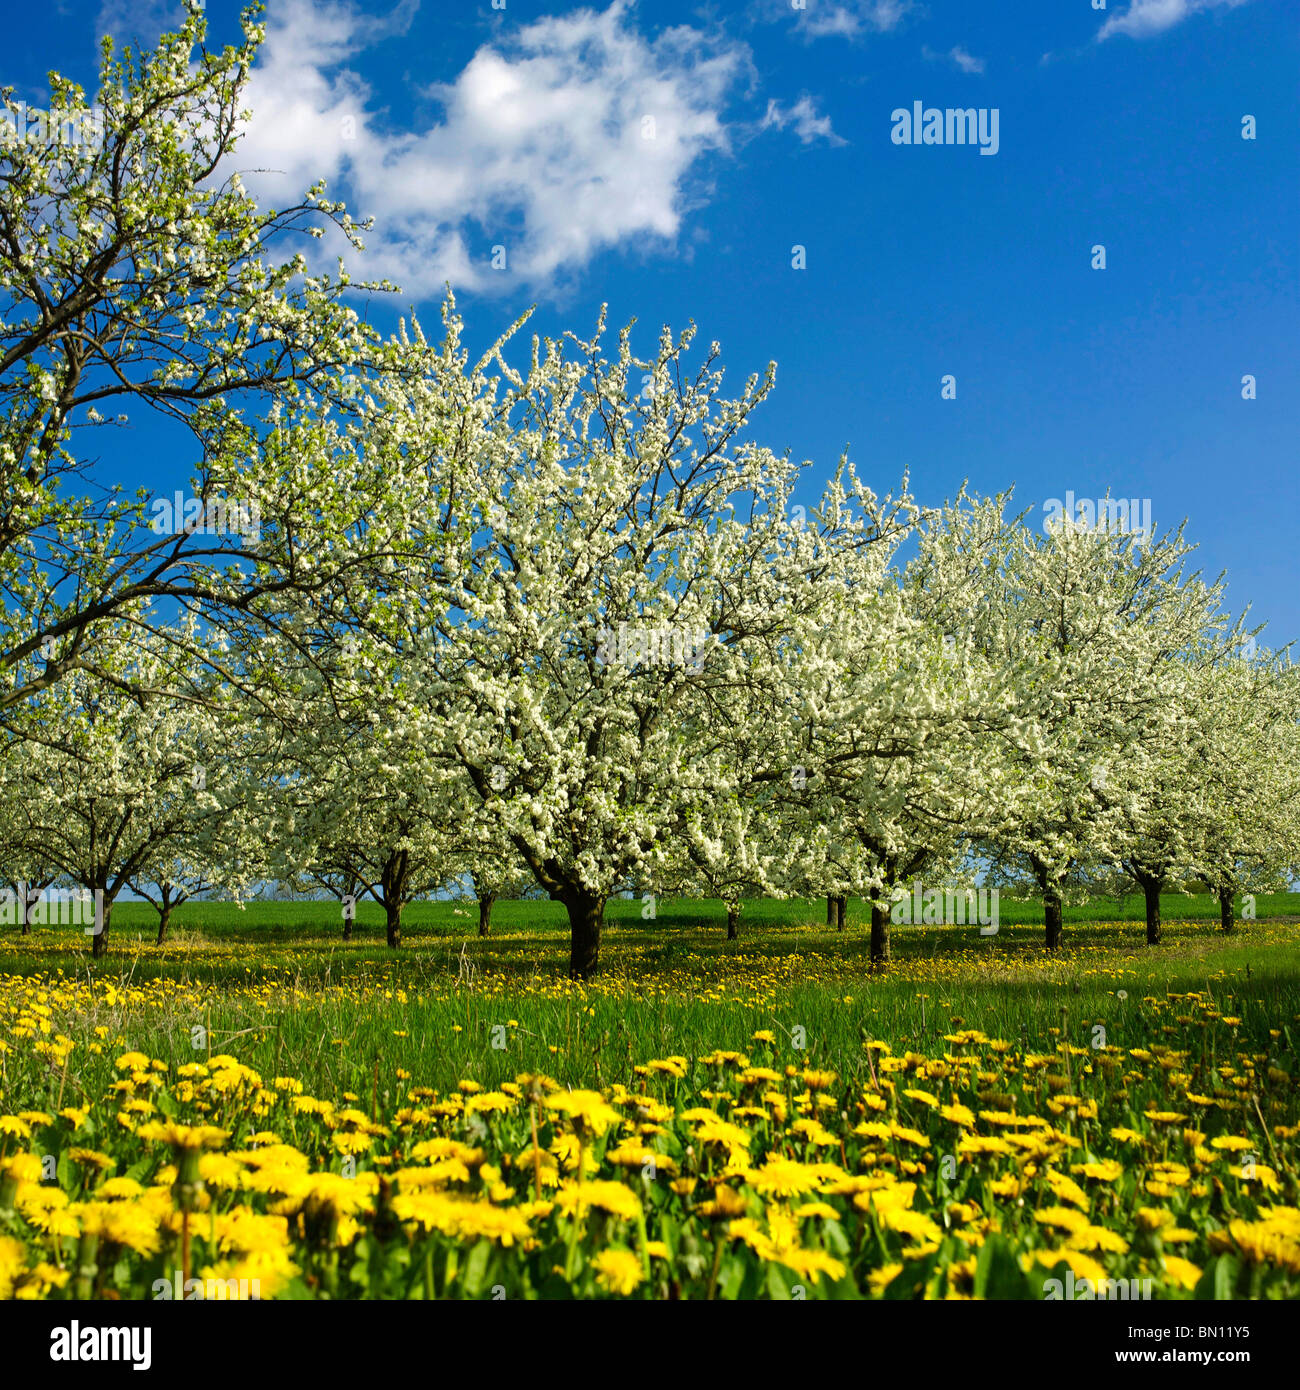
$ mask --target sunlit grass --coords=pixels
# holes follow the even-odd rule
[[[367,921],[346,945],[320,905],[284,904],[229,922],[226,908],[198,905],[158,949],[138,908],[115,919],[112,955],[96,963],[70,929],[6,937],[0,968],[0,1292],[67,1297],[77,1269],[95,1267],[84,1293],[142,1297],[175,1274],[190,1240],[195,1275],[259,1279],[264,1296],[487,1297],[495,1284],[512,1296],[726,1296],[1044,1297],[1045,1281],[1064,1277],[1150,1280],[1159,1297],[1224,1294],[1294,1297],[1300,1290],[1300,1229],[1294,1161],[1300,1105],[1295,1046],[1300,1012],[1300,925],[1248,921],[1226,936],[1206,919],[1169,921],[1159,948],[1128,920],[1074,924],[1057,954],[1040,947],[1038,926],[1008,924],[991,940],[968,928],[896,928],[890,969],[871,971],[862,927],[830,932],[807,905],[749,905],[740,941],[727,943],[710,905],[691,904],[702,924],[616,905],[606,934],[603,975],[585,985],[569,982],[563,921],[538,919],[535,904],[500,904],[487,940],[450,904],[423,905],[398,952]],[[546,1107],[569,1086],[603,1108],[604,1125]],[[223,1131],[196,1159],[172,1121]],[[183,1171],[202,1171],[203,1199],[181,1197]],[[39,1182],[42,1157],[56,1164],[55,1182]],[[104,1173],[73,1153],[104,1153]],[[101,1254],[82,1259],[89,1229]]]

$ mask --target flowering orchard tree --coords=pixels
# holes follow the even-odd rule
[[[447,882],[451,867],[448,849],[448,799],[441,793],[445,780],[430,757],[424,713],[412,700],[402,654],[348,632],[330,649],[316,649],[310,661],[283,661],[275,697],[255,713],[258,724],[264,836],[269,846],[268,873],[296,884],[324,887],[341,901],[345,937],[349,937],[357,898],[367,894],[384,909],[388,945],[400,947],[402,916],[408,903]]]
[[[1218,895],[1222,929],[1234,929],[1233,902],[1236,893],[1286,888],[1300,870],[1300,673],[1284,654],[1253,657],[1233,655],[1201,669],[1191,714],[1198,733],[1184,781],[1197,806],[1193,867]]]
[[[1217,789],[1211,777],[1210,725],[1216,714],[1206,705],[1220,693],[1213,676],[1235,636],[1236,624],[1225,639],[1205,632],[1177,652],[1175,660],[1163,662],[1153,675],[1165,694],[1160,707],[1146,722],[1141,737],[1097,784],[1096,793],[1114,827],[1112,845],[1118,866],[1144,894],[1147,942],[1156,945],[1162,936],[1160,894],[1191,872],[1202,857]]]
[[[1189,548],[1179,532],[1148,542],[1060,520],[1044,533],[1024,526],[1009,527],[1000,563],[976,569],[960,603],[954,602],[948,617],[959,644],[980,653],[1004,714],[996,732],[994,763],[1004,760],[1003,795],[993,799],[988,836],[1009,862],[1026,864],[1044,897],[1047,946],[1060,945],[1063,897],[1069,877],[1081,864],[1118,861],[1126,825],[1122,799],[1106,790],[1123,779],[1126,759],[1177,713],[1170,701],[1180,655],[1221,625],[1221,585],[1208,586],[1184,572]],[[951,544],[964,546],[967,529],[959,520],[951,529]],[[987,516],[969,525],[988,526]]]
[[[1194,868],[1204,844],[1211,790],[1207,777],[1206,727],[1213,715],[1205,703],[1215,687],[1210,675],[1241,642],[1242,620],[1232,620],[1222,610],[1223,581],[1209,587],[1195,575],[1183,577],[1179,560],[1172,592],[1153,586],[1138,601],[1150,605],[1146,615],[1133,611],[1134,621],[1152,620],[1146,665],[1137,673],[1147,690],[1162,697],[1143,716],[1140,735],[1093,778],[1093,790],[1110,830],[1110,848],[1116,863],[1144,892],[1147,944],[1158,944],[1162,937],[1160,895],[1179,875]]]
[[[154,907],[158,914],[157,945],[161,946],[167,941],[174,911],[195,897],[220,887],[204,866],[182,851],[171,856],[159,856],[148,872],[157,878],[138,876],[130,881],[130,888]]]
[[[18,924],[21,935],[29,935],[28,904],[56,882],[58,876],[37,852],[19,843],[21,820],[18,814],[20,800],[30,794],[30,789],[23,786],[19,775],[20,761],[0,757],[0,884],[11,896],[4,901],[3,924]]]
[[[685,811],[671,867],[666,868],[664,882],[647,885],[654,899],[660,891],[721,900],[726,907],[726,939],[738,940],[743,898],[753,896],[782,896],[782,878],[772,873],[780,848],[772,834],[779,823],[769,797],[755,796],[751,785],[747,796],[742,788],[723,796],[701,797],[698,803]]]
[[[310,897],[318,896],[322,891],[339,904],[342,927],[342,939],[346,942],[352,939],[355,928],[355,907],[363,893],[361,881],[356,872],[345,864],[330,863],[327,847],[319,845],[312,865],[285,880],[291,891]]]
[[[227,627],[277,619],[285,594],[315,595],[325,607],[347,601],[346,578],[394,553],[402,510],[388,480],[363,466],[343,424],[364,408],[364,382],[376,372],[401,370],[406,348],[383,343],[343,300],[350,279],[311,274],[287,238],[339,228],[358,249],[360,229],[319,185],[288,209],[259,211],[234,170],[243,89],[264,33],[254,10],[245,12],[241,44],[208,51],[201,3],[188,0],[181,26],[150,52],[116,54],[106,39],[96,108],[69,80],[51,77],[49,125],[82,130],[79,140],[8,140],[0,186],[0,454],[0,581],[12,599],[0,614],[0,709],[12,709],[74,670],[96,673],[94,629],[115,614],[169,598]],[[92,487],[87,459],[103,452],[110,434],[145,409],[170,423],[177,457],[198,460],[190,486],[197,506],[162,526],[140,498]],[[207,524],[229,504],[257,524],[242,531]]]
[[[428,794],[438,784],[409,740],[393,729],[375,729],[344,744],[327,760],[313,760],[295,791],[307,793],[308,803],[299,807],[297,826],[302,845],[316,848],[312,854],[356,885],[384,910],[387,945],[401,946],[402,914],[412,901],[444,885],[450,873],[445,840],[447,828],[436,799]]]
[[[917,525],[917,553],[903,570],[882,574],[858,569],[829,620],[812,639],[822,653],[804,687],[806,754],[810,775],[805,801],[806,833],[827,878],[822,887],[834,900],[850,893],[866,896],[871,908],[871,960],[888,961],[890,910],[896,891],[919,872],[942,877],[961,861],[964,840],[988,817],[1006,773],[1003,763],[991,756],[989,731],[1002,719],[980,652],[968,644],[958,647],[944,625],[947,587],[963,593],[966,576],[951,569],[956,561],[987,564],[990,541],[981,530],[971,533],[983,549],[953,546],[947,530],[959,514],[955,507],[923,514]]]
[[[592,340],[535,341],[530,366],[522,375],[506,364],[500,344],[485,362],[466,372],[454,351],[418,390],[403,382],[384,386],[416,443],[450,398],[466,402],[454,437],[439,428],[446,505],[429,519],[431,564],[406,576],[408,625],[428,637],[413,654],[426,699],[428,744],[473,799],[481,832],[524,862],[538,884],[568,909],[572,975],[585,978],[597,969],[605,900],[625,885],[666,881],[682,859],[679,836],[705,792],[724,806],[742,778],[717,727],[773,649],[794,640],[822,598],[817,563],[824,547],[793,517],[789,503],[799,468],[742,438],[751,413],[771,388],[773,376],[751,377],[738,398],[724,398],[716,343],[692,371],[688,355],[694,334],[662,335],[653,358],[636,358],[626,329],[611,360],[602,355],[603,318]]]
[[[179,862],[190,873],[236,883],[247,848],[239,838],[245,770],[243,735],[222,712],[212,689],[177,669],[177,655],[196,643],[194,632],[177,632],[172,642],[164,629],[143,640],[134,630],[110,646],[111,630],[98,627],[95,660],[111,681],[78,672],[41,693],[19,739],[7,747],[0,765],[11,796],[14,848],[69,878],[94,897],[99,914],[91,948],[95,957],[107,953],[113,903],[130,883],[172,881]]]
[[[487,937],[491,932],[493,908],[499,899],[517,899],[537,886],[533,875],[510,847],[503,849],[491,842],[478,845],[472,833],[466,836],[465,829],[472,829],[473,808],[466,808],[466,819],[449,827],[448,840],[452,870],[445,880],[449,889],[468,890],[478,907],[478,936]]]
[[[702,752],[725,746],[732,778],[721,786],[713,784],[716,757],[703,756],[683,769],[687,781],[678,829],[650,879],[632,886],[650,895],[650,916],[658,896],[668,893],[718,899],[725,903],[728,940],[738,939],[743,898],[750,896],[784,896],[790,875],[786,851],[792,846],[780,836],[780,773],[786,766],[787,742],[779,697],[770,682],[733,688],[725,705],[715,705],[713,722],[693,730]]]
[[[799,559],[788,596],[790,620],[775,640],[750,644],[745,653],[744,677],[699,706],[689,737],[699,754],[688,769],[690,799],[664,868],[674,890],[719,897],[726,905],[728,938],[737,937],[743,896],[827,893],[834,902],[844,885],[833,866],[834,846],[823,833],[826,803],[818,794],[843,765],[843,746],[835,744],[832,711],[844,709],[846,663],[843,642],[846,622],[877,651],[893,646],[892,611],[878,595],[898,545],[909,535],[917,513],[904,485],[899,497],[876,497],[845,459],[817,507],[792,511],[793,536],[786,539]],[[708,781],[719,762],[728,779],[721,787]]]

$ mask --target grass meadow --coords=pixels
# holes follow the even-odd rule
[[[727,941],[722,904],[664,901],[650,922],[634,900],[610,904],[598,979],[571,983],[564,909],[549,902],[498,902],[485,938],[473,903],[427,902],[407,910],[401,950],[386,948],[380,912],[361,906],[351,941],[343,942],[338,905],[308,902],[184,905],[162,947],[147,903],[117,906],[110,956],[92,961],[85,938],[66,926],[0,935],[0,1295],[38,1298],[220,1296],[288,1297],[1056,1298],[1121,1287],[1164,1298],[1293,1297],[1300,1292],[1300,1211],[1294,1167],[1300,1116],[1300,894],[1258,898],[1258,918],[1222,934],[1214,899],[1169,895],[1162,944],[1145,945],[1141,899],[1095,901],[1068,910],[1065,949],[1045,951],[1038,905],[1004,901],[996,937],[969,927],[894,927],[891,966],[870,970],[864,905],[852,903],[844,933],[826,927],[823,902],[746,903],[738,941]]]

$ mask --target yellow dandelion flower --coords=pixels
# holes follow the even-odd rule
[[[641,1261],[633,1252],[622,1248],[609,1248],[598,1253],[590,1263],[596,1274],[598,1284],[608,1292],[622,1296],[632,1293],[643,1282],[644,1273]]]

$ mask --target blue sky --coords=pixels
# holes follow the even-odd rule
[[[614,328],[635,316],[647,352],[661,324],[697,323],[702,341],[718,340],[735,381],[776,359],[777,391],[752,422],[760,442],[811,460],[820,482],[846,445],[865,479],[885,491],[907,470],[922,501],[942,502],[966,479],[981,493],[1016,484],[1016,503],[1037,508],[1066,493],[1150,498],[1157,529],[1187,518],[1205,571],[1228,570],[1233,606],[1249,604],[1274,645],[1300,636],[1295,538],[1300,532],[1300,364],[1297,257],[1300,240],[1300,27],[1287,0],[1060,0],[1052,4],[886,0],[754,0],[750,5],[439,3],[355,6],[268,0],[269,40],[253,84],[254,121],[238,163],[265,170],[258,188],[273,201],[323,175],[356,211],[380,222],[356,271],[390,275],[406,293],[371,313],[387,327],[412,303],[432,328],[443,280],[452,281],[474,346],[484,346],[530,304],[538,332],[587,331],[604,301]],[[114,1],[26,11],[10,20],[1,80],[38,105],[51,66],[92,86],[97,33],[152,40],[169,15],[166,4]],[[997,154],[969,145],[893,144],[891,112],[914,104],[998,110]],[[170,454],[134,447],[122,480],[170,491],[189,474]],[[209,3],[213,40],[233,38],[236,5]],[[956,400],[941,399],[943,376],[956,377]],[[1255,117],[1257,139],[1242,140],[1243,116]],[[1095,244],[1106,246],[1106,269],[1091,268]],[[1246,374],[1256,378],[1257,399],[1241,399]],[[492,268],[492,247],[506,247],[506,269]],[[805,247],[806,269],[792,268],[793,247]]]

